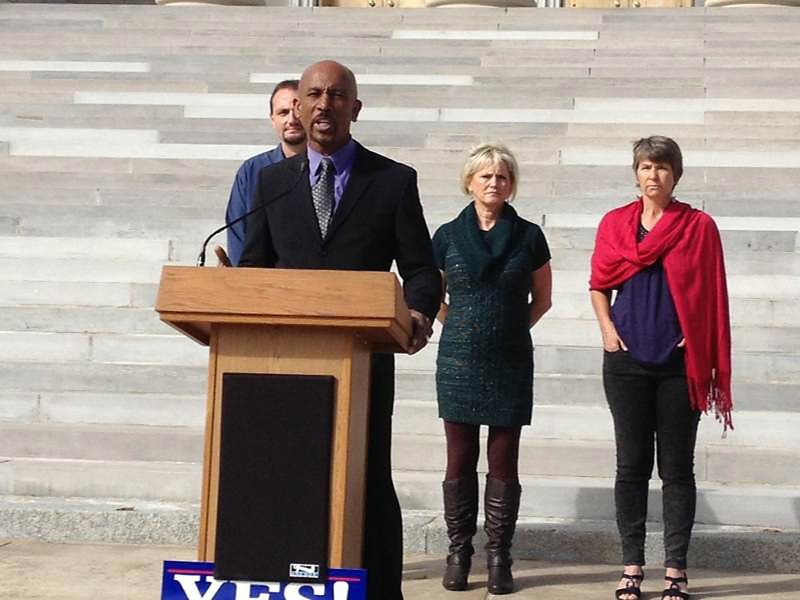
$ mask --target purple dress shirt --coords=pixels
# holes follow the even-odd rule
[[[347,144],[328,157],[333,161],[335,167],[334,188],[334,200],[333,213],[337,210],[339,205],[351,173],[356,151],[356,143],[351,137]],[[308,147],[307,151],[309,162],[309,181],[312,189],[315,184],[319,176],[319,170],[320,164],[324,155]]]

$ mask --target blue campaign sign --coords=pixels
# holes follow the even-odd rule
[[[161,600],[366,600],[366,571],[359,569],[328,569],[328,581],[317,583],[307,583],[224,581],[217,580],[213,577],[214,563],[203,562],[165,561],[163,571],[162,595]]]

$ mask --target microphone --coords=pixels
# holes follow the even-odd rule
[[[246,219],[253,214],[265,208],[269,203],[262,203],[244,214],[212,232],[204,241],[195,265],[201,267],[205,266],[207,246],[212,238],[228,229],[234,225]],[[308,159],[304,157],[300,162],[300,171],[298,176],[290,187],[270,200],[269,204],[287,195],[293,191],[307,172],[308,166]]]

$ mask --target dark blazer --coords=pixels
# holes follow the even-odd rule
[[[305,153],[266,167],[260,172],[258,189],[253,197],[253,208],[264,205],[264,210],[257,211],[248,218],[246,244],[238,266],[379,271],[389,271],[394,260],[403,281],[406,301],[409,306],[433,318],[438,310],[441,296],[441,279],[433,258],[431,242],[419,199],[416,171],[358,145],[350,177],[325,239],[321,239],[312,199]]]

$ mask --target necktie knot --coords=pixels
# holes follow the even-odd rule
[[[335,174],[335,166],[331,158],[327,157],[322,157],[319,168],[319,177],[322,178],[327,176],[330,174]]]

